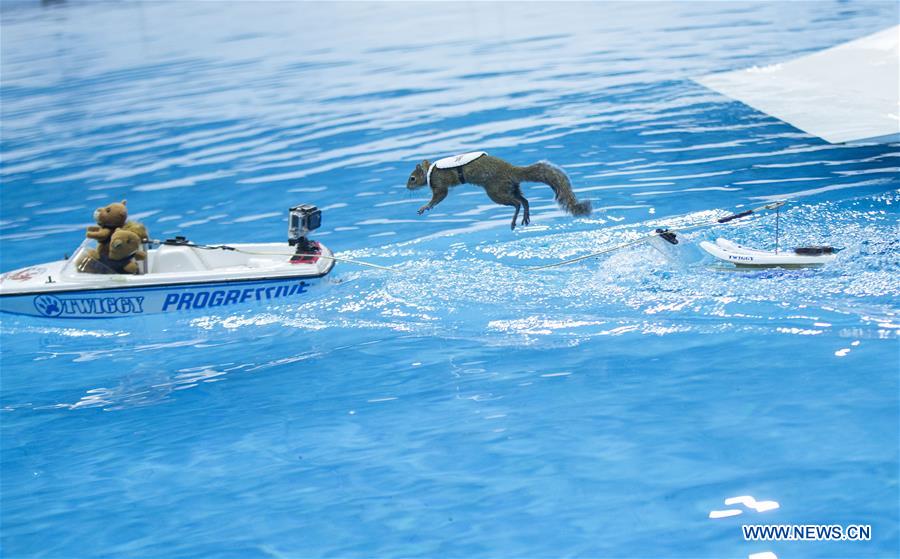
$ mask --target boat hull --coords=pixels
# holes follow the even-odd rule
[[[251,303],[280,304],[299,302],[308,297],[310,292],[324,281],[324,277],[289,277],[252,280],[228,281],[150,286],[140,286],[87,290],[58,291],[38,293],[13,294],[0,296],[0,311],[10,314],[59,319],[105,319],[141,316],[153,314],[171,314],[202,311],[213,312]]]

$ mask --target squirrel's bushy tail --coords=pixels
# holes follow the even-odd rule
[[[561,168],[547,161],[541,161],[534,164],[520,168],[520,180],[543,183],[549,185],[554,191],[556,200],[564,210],[575,216],[585,216],[590,214],[592,210],[590,201],[578,201],[573,193],[569,178]]]

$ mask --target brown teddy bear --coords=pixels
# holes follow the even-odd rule
[[[104,255],[97,249],[89,249],[78,265],[78,269],[83,272],[101,274],[136,274],[140,271],[135,260],[146,260],[146,253],[141,250],[142,240],[136,233],[119,227],[112,233],[108,243],[108,254]]]
[[[142,242],[149,242],[149,235],[148,231],[146,227],[143,223],[135,221],[127,221],[121,228],[132,232],[138,235]]]
[[[108,243],[114,231],[125,224],[127,220],[127,215],[126,200],[119,203],[115,203],[99,208],[94,211],[93,217],[97,224],[88,227],[86,233],[86,238],[96,240],[98,245],[97,248],[98,253],[102,255],[108,255],[109,248]]]

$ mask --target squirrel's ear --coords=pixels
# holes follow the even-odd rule
[[[423,160],[422,165],[423,169],[427,170],[429,168],[430,164],[430,162],[426,159],[427,160]]]
[[[127,200],[123,199],[121,203],[123,206],[126,205],[127,205]]]
[[[417,172],[424,172],[421,164],[417,164],[415,170]]]

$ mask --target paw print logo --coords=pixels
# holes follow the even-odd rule
[[[50,295],[42,295],[34,298],[34,307],[43,315],[49,317],[55,317],[62,314],[63,306],[62,301],[57,297]]]

